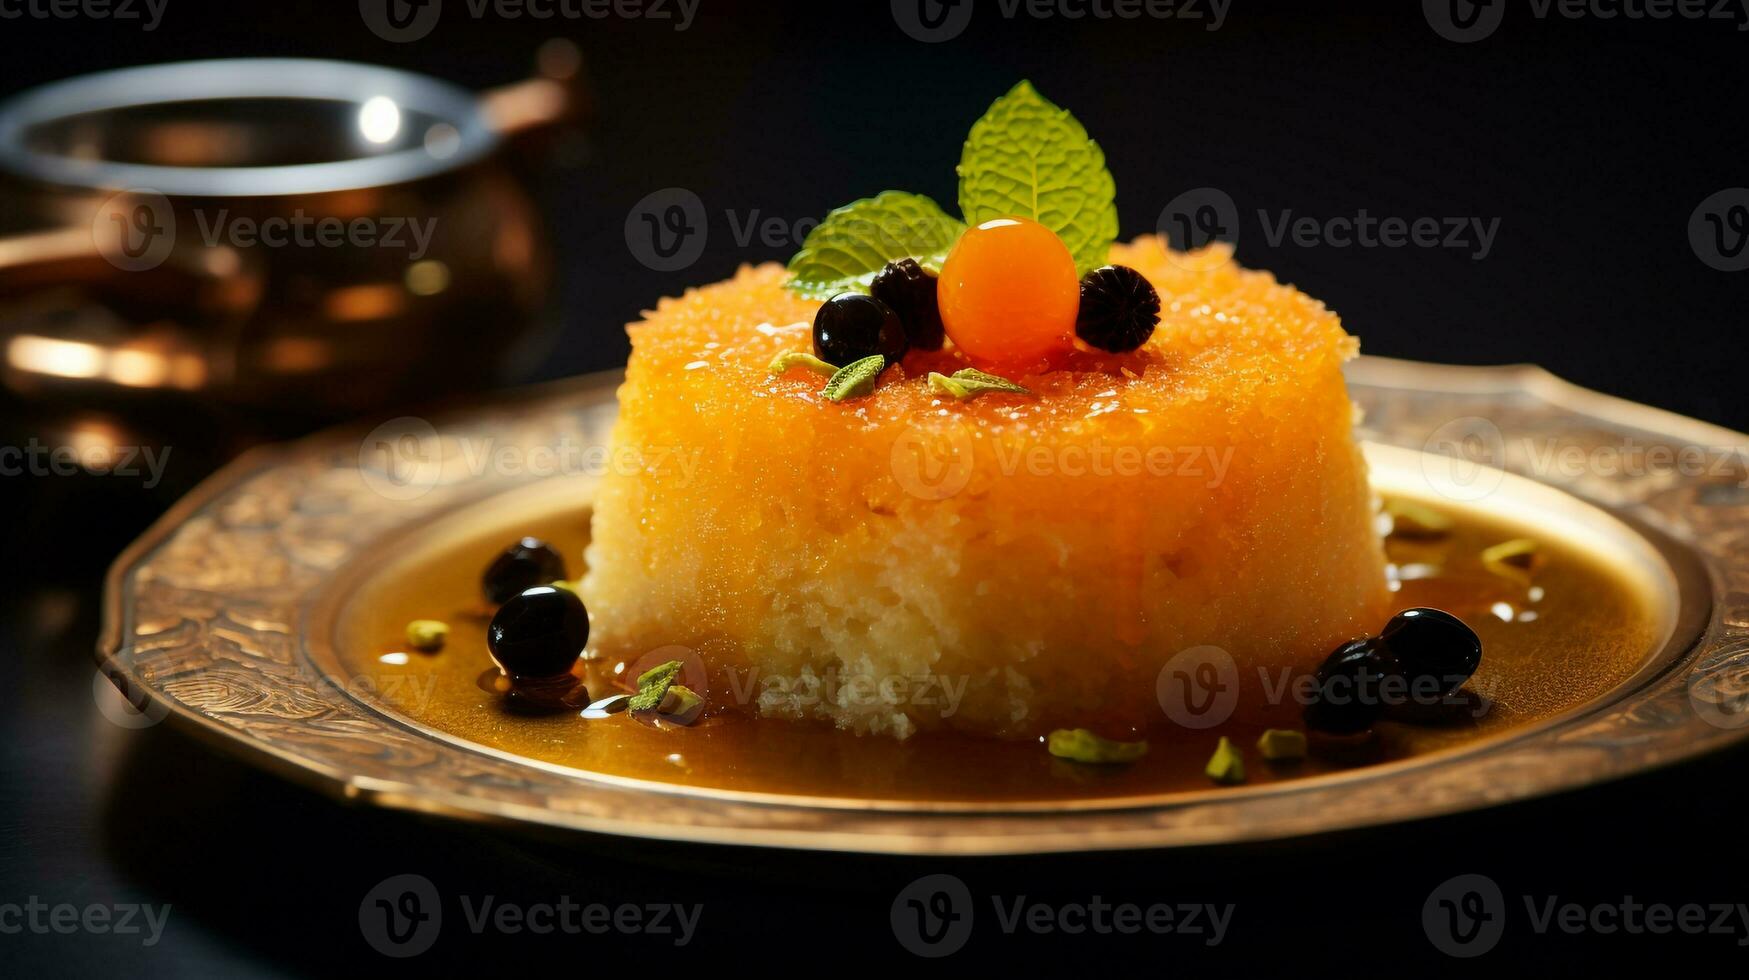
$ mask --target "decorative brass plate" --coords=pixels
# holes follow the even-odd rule
[[[1660,639],[1630,679],[1577,709],[1446,752],[1270,785],[1046,806],[865,803],[727,792],[637,781],[572,770],[473,745],[424,728],[337,679],[331,647],[337,609],[363,570],[441,517],[531,485],[551,470],[575,474],[578,447],[604,447],[615,412],[616,373],[593,376],[430,419],[406,418],[252,452],[214,476],[124,553],[110,570],[99,659],[102,669],[133,702],[288,776],[344,798],[446,815],[665,839],[869,852],[978,854],[1153,847],[1295,836],[1461,811],[1627,775],[1749,738],[1749,436],[1573,387],[1534,367],[1461,368],[1362,358],[1348,372],[1378,481],[1398,490],[1433,492],[1593,536],[1657,597]],[[507,452],[516,465],[481,465],[481,446]],[[573,475],[544,477],[575,482],[582,501],[590,480]]]

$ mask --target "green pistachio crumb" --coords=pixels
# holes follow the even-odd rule
[[[1257,747],[1260,753],[1265,759],[1275,761],[1303,759],[1307,752],[1307,739],[1304,733],[1297,730],[1267,729],[1257,741]]]
[[[1148,746],[1146,741],[1124,742],[1105,739],[1085,729],[1060,730],[1050,732],[1047,742],[1049,753],[1057,757],[1085,763],[1110,764],[1132,762],[1146,754]]]
[[[442,621],[423,619],[409,622],[405,629],[405,637],[409,647],[422,652],[436,652],[444,648],[449,632],[449,626]]]
[[[1018,394],[1031,394],[1030,390],[1005,378],[967,367],[955,372],[951,377],[932,371],[927,379],[931,387],[958,400],[966,400],[987,392],[1000,392]]]
[[[828,400],[836,402],[871,393],[879,376],[888,363],[883,355],[875,354],[855,361],[837,370],[826,384],[823,393]]]
[[[1444,513],[1414,501],[1397,498],[1386,501],[1383,511],[1392,518],[1392,535],[1400,537],[1415,539],[1429,539],[1443,537],[1451,532],[1454,525],[1453,519]]]
[[[673,684],[666,691],[657,709],[658,713],[664,715],[683,715],[702,704],[703,699],[689,688],[679,684]]]
[[[1229,738],[1222,736],[1216,749],[1205,768],[1205,774],[1218,785],[1233,785],[1245,782],[1245,772],[1242,754],[1231,742]]]
[[[675,684],[683,667],[682,663],[676,660],[663,663],[652,668],[638,677],[638,693],[632,697],[628,705],[629,709],[635,711],[644,711],[657,709],[670,688]]]
[[[810,353],[801,351],[786,351],[776,356],[769,364],[768,371],[772,374],[781,374],[796,366],[801,366],[831,378],[838,370],[838,367],[827,362]]]
[[[1481,562],[1491,573],[1529,585],[1535,570],[1542,564],[1537,542],[1527,538],[1517,538],[1486,548],[1481,555]]]

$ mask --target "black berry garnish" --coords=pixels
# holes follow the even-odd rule
[[[902,323],[911,348],[926,351],[940,350],[944,341],[944,329],[937,301],[937,277],[920,266],[914,259],[907,258],[886,265],[871,283],[870,294],[884,303],[898,315]]]
[[[1382,715],[1389,692],[1390,679],[1400,676],[1399,668],[1390,650],[1373,637],[1349,642],[1333,652],[1317,670],[1310,700],[1304,711],[1304,720],[1309,728],[1326,733],[1341,735],[1357,733],[1370,727]]]
[[[908,345],[904,327],[898,315],[883,302],[869,295],[854,293],[842,293],[834,296],[823,304],[814,320],[813,336],[816,355],[831,364],[842,367],[872,355],[884,355],[890,365],[902,358]]]
[[[1458,618],[1444,611],[1431,608],[1412,608],[1400,612],[1387,623],[1378,640],[1391,651],[1407,678],[1411,696],[1420,701],[1435,701],[1453,693],[1463,686],[1479,666],[1483,646],[1476,633]]]
[[[496,557],[482,575],[482,592],[488,602],[495,605],[501,604],[527,589],[568,578],[566,566],[563,557],[549,545],[535,537],[524,537]]]
[[[1128,267],[1109,265],[1090,271],[1080,282],[1080,298],[1076,326],[1077,335],[1092,347],[1115,353],[1131,352],[1147,341],[1158,323],[1161,306],[1159,296],[1150,282],[1140,273]]]
[[[487,642],[491,657],[512,678],[551,678],[568,673],[579,657],[588,639],[589,627],[587,613],[581,600],[570,590],[538,585],[512,597],[501,606],[488,627]]]

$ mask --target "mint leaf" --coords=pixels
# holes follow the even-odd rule
[[[876,380],[887,364],[884,355],[875,354],[855,361],[838,370],[828,381],[822,393],[832,402],[840,402],[851,397],[867,394],[872,391]]]
[[[1101,149],[1070,114],[1042,97],[1026,80],[998,99],[972,129],[965,143],[959,167],[959,203],[967,223],[974,225],[998,218],[1019,216],[1034,219],[1058,234],[1074,256],[1080,273],[1106,264],[1109,247],[1118,232],[1114,182]]]
[[[843,291],[867,292],[871,280],[891,261],[908,257],[922,259],[945,254],[966,227],[945,213],[935,202],[925,196],[889,190],[872,198],[858,200],[833,211],[811,231],[788,266],[791,276],[786,286],[806,298],[824,299]]]

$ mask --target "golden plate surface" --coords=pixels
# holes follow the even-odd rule
[[[1361,431],[1381,491],[1448,501],[1579,545],[1606,561],[1649,599],[1653,641],[1620,680],[1526,725],[1397,761],[1247,787],[1051,800],[944,800],[889,794],[870,799],[749,791],[584,771],[461,738],[403,714],[393,691],[358,683],[343,654],[348,602],[408,555],[488,513],[551,512],[554,499],[587,500],[615,412],[617,373],[597,375],[425,419],[408,417],[251,452],[208,480],[119,558],[109,573],[99,663],[130,700],[285,775],[351,800],[456,816],[664,839],[865,852],[982,854],[1173,846],[1305,835],[1476,808],[1627,775],[1749,738],[1749,437],[1571,386],[1534,367],[1462,368],[1363,358],[1349,366],[1350,393],[1366,412]]]

